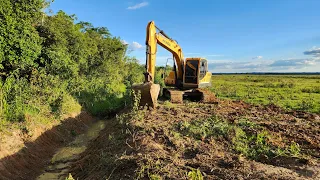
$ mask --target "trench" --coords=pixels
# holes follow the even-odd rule
[[[12,155],[0,159],[0,180],[7,180],[15,179],[20,180],[27,180],[36,179],[40,180],[57,179],[65,179],[69,172],[69,168],[71,165],[77,158],[79,154],[85,151],[89,142],[99,136],[99,132],[104,129],[108,120],[100,120],[91,116],[86,113],[82,113],[74,118],[69,118],[62,121],[60,125],[58,125],[43,133],[33,142],[24,142],[24,148]]]
[[[50,161],[49,165],[45,168],[44,173],[40,175],[37,179],[38,180],[50,180],[65,179],[69,172],[69,168],[74,161],[77,160],[78,156],[87,149],[87,146],[90,141],[98,137],[101,130],[105,128],[106,122],[101,120],[92,124],[86,132],[76,137],[75,140],[66,146],[59,149],[54,155]]]

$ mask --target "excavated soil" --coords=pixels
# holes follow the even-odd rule
[[[150,110],[144,109],[128,113],[121,113],[116,117],[105,122],[103,130],[86,144],[85,148],[80,151],[77,155],[67,162],[68,168],[58,177],[63,178],[70,172],[75,179],[158,179],[188,179],[191,172],[198,169],[205,179],[320,179],[320,115],[297,111],[286,111],[273,105],[265,106],[250,105],[241,101],[215,100],[214,104],[192,103],[188,102],[181,104],[162,103],[156,109]],[[269,143],[278,147],[289,147],[292,142],[297,142],[300,152],[298,156],[259,156],[254,159],[243,155],[233,149],[232,139],[222,136],[214,137],[204,136],[198,139],[188,134],[183,134],[177,125],[189,124],[195,121],[204,120],[213,116],[223,119],[230,125],[236,124],[243,119],[258,126],[260,128],[249,128],[249,132],[267,131],[273,138],[269,139]],[[50,161],[59,148],[67,145],[63,139],[69,139],[68,132],[44,136],[38,143],[33,143],[30,147],[12,157],[8,157],[0,161],[0,179],[35,179],[46,169],[50,169]],[[59,166],[66,167],[61,163],[53,170],[59,170]]]
[[[265,106],[255,106],[239,101],[216,100],[215,104],[204,104],[190,103],[177,105],[165,103],[151,111],[145,109],[127,116],[121,116],[109,122],[108,126],[101,132],[99,137],[92,142],[87,149],[73,165],[70,171],[75,178],[84,179],[156,179],[160,177],[164,179],[189,179],[188,173],[195,169],[199,169],[204,179],[320,179],[320,161],[319,157],[320,147],[320,115],[296,111],[286,111],[273,105]],[[231,145],[231,139],[221,137],[215,138],[205,138],[196,141],[193,137],[179,135],[176,126],[177,124],[211,117],[214,115],[225,120],[231,125],[243,119],[254,123],[274,137],[270,143],[280,147],[289,147],[292,142],[297,142],[301,152],[296,156],[257,157],[257,159],[246,157],[234,151]],[[257,131],[255,128],[250,131]]]

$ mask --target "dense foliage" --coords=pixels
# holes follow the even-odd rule
[[[106,27],[95,27],[87,22],[76,23],[76,15],[68,15],[62,11],[50,16],[42,12],[48,3],[43,0],[1,0],[0,5],[0,74],[1,78],[0,87],[0,127],[9,122],[23,122],[30,117],[34,120],[42,120],[52,117],[60,117],[65,114],[81,110],[81,108],[85,108],[94,114],[107,113],[123,105],[129,87],[132,83],[142,81],[143,77],[142,70],[136,59],[127,57],[126,53],[127,47],[122,44],[120,37],[113,37]]]

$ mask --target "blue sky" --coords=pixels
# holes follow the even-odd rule
[[[103,26],[108,28],[112,34],[127,42],[133,51],[128,55],[136,57],[144,64],[145,58],[145,40],[146,26],[149,21],[154,20],[157,26],[164,30],[169,36],[178,41],[183,50],[185,57],[203,57],[209,60],[209,69],[213,72],[320,72],[320,10],[320,0],[248,0],[242,1],[234,0],[144,0],[56,0],[49,7],[55,12],[62,10],[69,14],[76,14],[78,20],[91,22],[95,26]],[[167,58],[171,57],[170,53],[158,46],[157,65],[165,65]]]

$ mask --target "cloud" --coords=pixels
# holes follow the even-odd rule
[[[209,63],[209,69],[213,72],[268,72],[279,71],[283,72],[294,71],[318,71],[317,68],[320,68],[320,59],[314,58],[308,58],[304,59],[303,58],[299,59],[294,59],[270,60],[266,60],[248,61],[216,60],[212,60],[208,61]]]
[[[150,4],[147,2],[143,2],[132,6],[130,6],[126,9],[130,10],[134,10],[139,9],[143,7],[147,6]]]
[[[269,66],[272,62],[264,61],[254,62],[246,61],[242,61],[218,60],[212,60],[208,62],[211,69],[216,69],[233,70],[252,70],[250,71],[256,70],[263,69]]]
[[[143,49],[145,47],[139,43],[134,41],[131,43],[129,43],[125,40],[121,40],[121,42],[123,45],[127,45],[128,47],[129,52],[130,52]]]
[[[208,60],[209,65],[209,69],[213,72],[276,72],[309,72],[319,72],[320,66],[320,48],[313,47],[313,48],[304,52],[305,55],[310,55],[314,57],[298,58],[292,58],[273,60],[263,59],[262,55],[251,58],[254,60],[243,61],[229,60]]]
[[[133,42],[129,45],[129,49],[130,48],[133,50],[138,50],[143,48],[143,46],[137,42],[133,41],[135,42]]]
[[[308,66],[316,65],[318,60],[316,59],[311,58],[309,59],[296,59],[282,60],[278,60],[273,62],[270,66],[273,67],[291,67],[295,69],[298,69],[303,67]]]
[[[306,55],[313,55],[315,57],[320,57],[320,48],[313,47],[311,50],[308,50],[303,53]]]
[[[257,56],[255,57],[251,58],[253,59],[262,59],[264,57],[262,56]]]
[[[124,45],[128,45],[129,43],[127,41],[123,40],[121,40],[121,43]]]

